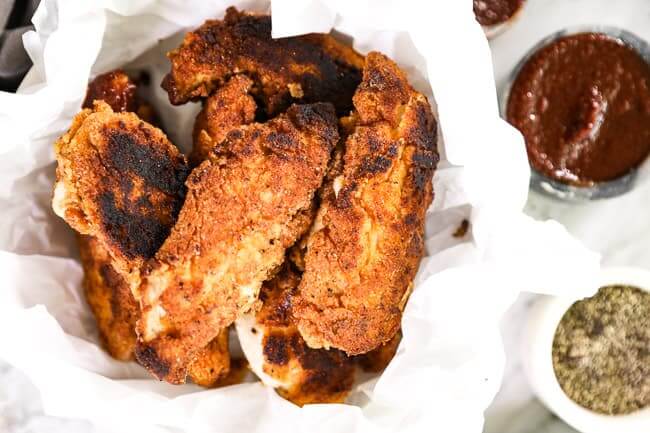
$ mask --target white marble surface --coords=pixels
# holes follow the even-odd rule
[[[513,67],[529,47],[544,36],[567,26],[595,24],[615,25],[626,28],[650,40],[650,0],[529,0],[519,20],[506,32],[491,42],[497,84],[500,88]],[[639,204],[650,198],[650,181],[630,194],[608,202],[577,206],[564,204],[532,194],[528,204],[528,212],[541,219],[550,218],[558,219],[589,246],[602,253],[606,264],[623,264],[650,267],[650,254],[645,252],[645,245],[650,244],[650,238],[645,242],[645,221],[650,220]],[[519,352],[519,333],[526,318],[527,309],[535,297],[524,293],[503,319],[503,332],[508,359],[502,388],[486,415],[485,433],[573,433],[574,431],[559,420],[534,399],[523,374]],[[85,421],[65,420],[44,416],[37,391],[21,373],[0,361],[0,433],[95,433],[98,429]]]

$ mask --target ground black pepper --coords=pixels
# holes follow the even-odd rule
[[[634,287],[624,286],[609,286],[601,288],[595,296],[575,303],[564,315],[556,331],[552,352],[554,370],[560,385],[566,394],[579,405],[598,413],[616,415],[631,413],[650,405],[650,294]]]

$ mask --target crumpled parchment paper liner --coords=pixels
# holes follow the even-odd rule
[[[571,239],[559,224],[534,222],[520,212],[527,196],[528,168],[521,136],[499,119],[487,42],[473,18],[471,2],[305,1],[273,1],[273,35],[284,36],[332,29],[351,38],[359,51],[379,49],[399,62],[417,88],[428,95],[438,114],[442,133],[441,152],[444,157],[435,178],[436,197],[427,217],[427,249],[403,321],[404,337],[394,361],[382,375],[359,385],[347,405],[313,405],[299,409],[257,382],[206,391],[193,385],[175,386],[153,380],[136,364],[113,361],[99,346],[93,320],[80,289],[81,271],[72,232],[50,209],[54,169],[52,142],[68,127],[81,102],[89,77],[125,64],[130,69],[146,68],[152,76],[151,96],[174,143],[187,150],[197,104],[172,107],[157,84],[170,67],[163,53],[179,43],[183,32],[200,24],[205,18],[220,17],[230,4],[246,9],[270,11],[265,1],[137,0],[44,0],[33,19],[36,30],[23,38],[34,65],[17,94],[0,94],[0,127],[3,132],[0,163],[0,271],[5,281],[0,296],[0,356],[26,373],[40,391],[47,414],[93,420],[106,429],[111,426],[132,431],[158,431],[167,428],[189,431],[288,432],[328,432],[408,431],[481,432],[484,411],[499,387],[504,361],[498,326],[499,317],[522,289],[577,297],[591,292],[599,258]],[[464,218],[472,221],[468,234],[461,238],[451,236]]]

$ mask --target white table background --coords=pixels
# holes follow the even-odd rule
[[[554,218],[562,223],[588,246],[602,254],[604,265],[634,265],[650,268],[650,252],[646,252],[646,245],[650,245],[650,206],[641,206],[650,200],[650,181],[639,186],[631,193],[620,198],[584,205],[571,205],[562,203],[531,193],[526,212],[540,219]],[[528,49],[545,36],[565,27],[588,25],[609,25],[624,28],[650,41],[650,0],[528,0],[526,7],[517,21],[509,30],[491,42],[497,87],[501,88],[515,65]],[[503,333],[506,351],[508,357],[504,382],[496,399],[486,413],[485,433],[570,433],[574,431],[559,420],[534,399],[522,371],[519,353],[519,332],[526,317],[528,308],[534,299],[534,295],[522,294],[503,319]],[[98,429],[84,421],[59,419],[43,415],[38,392],[19,371],[0,361],[0,433],[95,433]]]

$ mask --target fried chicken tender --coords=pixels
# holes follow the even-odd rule
[[[187,362],[221,330],[256,304],[260,286],[283,261],[285,252],[311,224],[309,212],[314,194],[322,182],[331,152],[338,139],[337,121],[331,104],[293,105],[283,114],[263,124],[255,123],[233,130],[211,156],[194,170],[187,181],[188,195],[172,232],[150,264],[141,289],[142,318],[138,325],[137,359],[157,377],[172,383],[182,383],[185,379]]]
[[[378,53],[370,53],[366,59],[362,82],[354,96],[355,111],[347,123],[354,127],[345,144],[342,173],[328,185],[315,224],[317,228],[308,240],[304,274],[293,302],[293,310],[300,333],[311,348],[337,348],[351,355],[366,353],[393,338],[400,326],[401,315],[423,252],[424,213],[433,199],[432,178],[438,159],[436,147],[436,123],[426,98],[411,88],[403,72],[388,58]]]
[[[92,109],[94,100],[101,100],[108,104],[114,112],[130,112],[134,113],[141,119],[155,126],[158,126],[158,118],[153,107],[141,98],[138,93],[138,84],[133,80],[121,69],[117,69],[106,73],[99,75],[89,83],[84,101],[82,107]]]
[[[77,236],[84,273],[83,284],[87,300],[96,318],[102,342],[110,354],[120,360],[132,360],[136,341],[135,325],[140,315],[139,307],[130,290],[126,277],[114,268],[113,259],[97,238],[88,236]],[[157,118],[152,107],[138,97],[136,84],[121,70],[115,70],[97,77],[89,84],[84,108],[92,108],[94,100],[103,100],[116,112],[132,111],[155,122]],[[217,385],[230,374],[230,358],[228,346],[228,330],[224,329],[218,336],[199,352],[188,368],[188,374],[194,383],[208,387]],[[135,269],[139,264],[131,264]]]
[[[193,133],[193,148],[189,158],[192,165],[196,166],[206,159],[211,151],[224,140],[230,131],[242,125],[250,124],[254,121],[257,105],[249,92],[254,82],[244,75],[235,75],[224,86],[216,90],[206,101],[195,122]]]
[[[138,306],[132,295],[126,278],[113,267],[113,260],[109,253],[95,237],[81,235],[77,236],[81,260],[84,271],[83,286],[86,298],[96,319],[102,343],[112,357],[125,361],[132,359],[136,340],[135,325],[139,312]],[[139,112],[153,120],[153,110],[137,96],[137,85],[121,70],[115,70],[98,76],[89,83],[83,108],[92,109],[94,100],[101,100],[108,104],[114,112]]]
[[[355,379],[355,360],[339,350],[312,349],[307,346],[293,323],[291,315],[291,295],[297,288],[301,277],[286,264],[281,272],[273,279],[263,284],[260,294],[260,299],[264,304],[257,313],[250,313],[236,322],[241,345],[254,371],[264,383],[275,388],[281,396],[300,406],[315,403],[342,403],[351,390]]]
[[[240,12],[232,7],[227,10],[223,20],[208,20],[195,31],[187,33],[181,46],[167,54],[173,66],[171,72],[164,78],[162,86],[168,92],[171,103],[176,105],[208,96],[235,74],[245,74],[255,81],[252,92],[269,117],[282,113],[292,102],[299,103],[332,102],[339,114],[348,114],[351,108],[351,98],[361,79],[360,69],[363,65],[363,57],[347,46],[337,41],[330,35],[316,34],[276,39],[271,38],[271,17]]]
[[[74,118],[71,128],[54,144],[58,164],[53,203],[53,210],[80,234],[95,237],[112,258],[115,269],[125,277],[132,290],[139,288],[139,269],[146,259],[152,258],[167,237],[182,205],[185,193],[184,181],[189,171],[184,157],[160,130],[142,121],[134,113],[115,113],[104,101],[95,101],[93,110],[85,109]]]
[[[229,347],[229,328],[225,327],[220,330],[215,338],[212,339],[206,346],[199,350],[197,354],[188,366],[188,375],[192,382],[203,387],[212,387],[221,386],[224,379],[228,378],[231,371],[231,361]]]
[[[84,271],[83,286],[86,298],[96,320],[102,343],[111,356],[119,360],[127,361],[132,359],[136,341],[135,325],[139,312],[138,306],[131,293],[129,285],[123,275],[116,271],[112,264],[113,260],[106,250],[97,239],[93,237],[80,235],[78,239],[79,250]]]
[[[140,315],[138,306],[124,277],[113,268],[112,259],[96,238],[81,235],[77,238],[84,272],[83,285],[86,298],[96,319],[102,343],[111,356],[122,361],[132,360],[136,343],[135,325]],[[188,374],[194,383],[206,387],[212,387],[228,376],[230,368],[230,357],[228,347],[228,330],[224,329],[219,335],[200,351],[196,357],[189,365]]]
[[[369,352],[358,356],[354,358],[357,364],[364,372],[373,373],[380,373],[387,367],[394,357],[397,351],[402,336],[400,330],[392,339]]]

